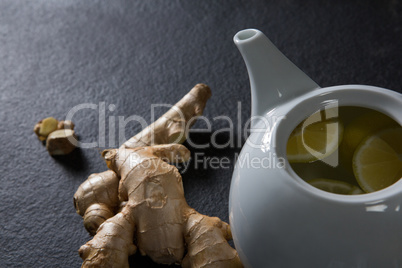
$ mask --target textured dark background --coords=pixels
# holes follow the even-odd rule
[[[233,119],[237,128],[237,102],[242,103],[241,118],[244,123],[250,115],[250,97],[247,73],[241,57],[232,41],[233,35],[241,29],[253,27],[261,30],[277,45],[279,49],[321,86],[344,84],[367,84],[388,88],[401,92],[402,72],[402,13],[400,0],[363,1],[261,1],[164,1],[160,0],[148,1],[30,1],[0,0],[0,7],[0,267],[80,267],[81,261],[76,250],[90,238],[73,206],[72,197],[79,185],[92,173],[107,169],[98,152],[109,146],[109,127],[106,128],[106,145],[98,148],[76,150],[71,156],[51,158],[31,130],[38,120],[48,116],[63,119],[74,106],[84,103],[115,105],[115,111],[106,110],[107,126],[110,117],[138,115],[150,122],[150,104],[155,103],[175,104],[194,84],[202,82],[211,86],[213,95],[204,113],[210,119],[223,114]],[[182,175],[188,203],[202,213],[228,219],[228,198],[233,162],[229,168],[195,170],[194,164]],[[74,115],[77,133],[83,142],[98,141],[99,112],[87,108]],[[240,146],[221,149],[191,149],[193,153],[203,153],[207,156],[229,157],[232,161]],[[130,259],[132,267],[157,267],[150,260],[136,255]],[[204,143],[210,142],[210,133],[195,133],[192,137],[195,142]],[[129,137],[140,130],[140,124],[132,122],[127,125],[125,135]],[[212,131],[228,127],[228,123],[223,120],[214,120],[212,126]],[[223,145],[230,137],[224,133],[218,136],[218,141]],[[198,123],[199,129],[205,125]]]

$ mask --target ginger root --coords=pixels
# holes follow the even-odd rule
[[[90,176],[80,187],[74,196],[74,201],[77,213],[84,217],[85,226],[90,233],[96,233],[92,239],[80,248],[79,253],[83,261],[82,267],[129,267],[128,258],[138,249],[142,255],[148,255],[153,261],[163,264],[180,264],[184,267],[242,267],[238,254],[227,242],[231,237],[230,226],[216,217],[209,217],[198,213],[188,205],[185,199],[181,175],[175,166],[168,164],[189,161],[190,153],[186,147],[177,143],[185,140],[186,130],[194,121],[194,117],[201,115],[207,101],[211,94],[209,87],[203,84],[198,84],[179,102],[153,124],[126,142],[118,149],[105,150],[102,155],[110,170]]]

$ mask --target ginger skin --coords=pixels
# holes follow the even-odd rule
[[[189,128],[195,123],[198,116],[202,115],[204,109],[207,101],[211,96],[210,88],[204,84],[198,84],[169,110],[156,121],[139,133],[124,143],[120,148],[134,148],[160,144],[181,143],[185,141]]]
[[[74,205],[78,214],[84,217],[84,226],[91,235],[95,235],[100,225],[109,218],[115,215],[115,211],[119,204],[118,191],[119,179],[115,172],[109,170],[104,172],[90,175],[86,181],[80,185],[74,196]]]
[[[96,175],[109,173],[118,179],[118,187],[101,187],[102,180],[90,176],[80,187],[74,197],[77,212],[83,217],[88,209],[95,207],[90,214],[95,219],[103,221],[92,240],[81,247],[79,253],[84,262],[81,267],[129,267],[128,258],[138,249],[142,255],[148,255],[153,261],[163,264],[180,264],[184,267],[242,267],[238,254],[227,242],[231,237],[230,226],[216,217],[209,217],[198,213],[188,205],[185,199],[181,175],[175,166],[168,164],[189,161],[190,155],[188,149],[177,143],[185,141],[186,131],[194,122],[194,117],[201,115],[210,94],[210,89],[206,85],[198,84],[179,102],[153,124],[126,142],[118,149],[105,150],[102,154],[110,170]],[[97,212],[101,213],[105,207],[117,213],[112,216],[103,214],[97,218]],[[115,193],[118,197],[117,202],[114,194],[109,200],[100,198],[106,191]],[[91,224],[90,233],[94,230],[100,221]]]

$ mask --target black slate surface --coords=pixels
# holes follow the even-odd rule
[[[174,1],[71,1],[28,1],[0,0],[0,9],[0,267],[80,267],[81,261],[76,250],[90,239],[73,207],[72,197],[79,185],[92,173],[107,169],[98,152],[106,148],[118,146],[118,116],[140,115],[149,123],[151,119],[151,104],[160,103],[173,104],[195,84],[201,82],[210,85],[214,94],[205,111],[205,116],[211,119],[213,132],[229,126],[225,120],[212,120],[215,116],[229,116],[238,127],[237,114],[238,101],[242,103],[241,118],[243,124],[250,116],[249,83],[244,63],[232,41],[233,35],[239,30],[252,27],[262,30],[292,61],[323,87],[341,84],[365,84],[383,87],[402,92],[402,13],[400,1],[298,1],[294,0],[278,1]],[[106,143],[96,148],[76,150],[71,156],[51,158],[31,130],[38,120],[48,116],[63,119],[72,108],[83,103],[105,106],[106,127],[105,131]],[[200,212],[228,220],[228,198],[234,155],[241,150],[237,144],[231,148],[217,149],[191,149],[193,154],[197,153],[212,157],[228,157],[231,161],[229,167],[217,169],[195,169],[194,164],[182,174],[188,203]],[[100,109],[84,109],[75,114],[76,131],[82,142],[95,142],[104,136],[98,131]],[[130,259],[132,267],[158,267],[147,258],[135,256]],[[130,122],[123,134],[128,138],[142,129],[138,123]],[[209,143],[211,138],[209,133],[194,133],[191,138],[197,143]],[[222,145],[230,138],[227,132],[216,137]],[[116,138],[109,143],[110,129],[115,129]],[[109,128],[111,118],[116,119],[116,127]],[[204,128],[203,124],[197,122],[197,128]],[[159,108],[156,113],[161,114],[164,110]]]

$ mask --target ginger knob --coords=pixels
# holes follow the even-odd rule
[[[88,207],[89,208],[85,211],[84,218],[84,225],[87,231],[93,236],[95,235],[100,225],[109,218],[113,217],[115,214],[108,205],[104,204],[99,204],[95,203]]]

